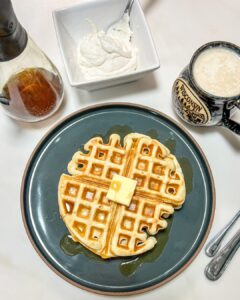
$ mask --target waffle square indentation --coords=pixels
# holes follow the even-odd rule
[[[73,229],[75,229],[78,234],[83,237],[85,235],[86,231],[86,229],[87,225],[81,222],[75,221],[74,221],[73,225]]]
[[[128,245],[130,241],[130,237],[128,235],[120,234],[119,237],[118,242],[118,246],[124,248],[128,248]]]
[[[88,218],[90,214],[91,208],[87,206],[83,205],[79,205],[77,213],[77,216],[83,218]]]
[[[103,229],[99,228],[93,226],[90,231],[89,238],[90,239],[94,240],[98,240],[102,235],[103,233]]]
[[[107,222],[108,212],[100,209],[97,209],[95,213],[94,220],[95,221],[105,224]]]
[[[148,169],[149,162],[147,160],[139,159],[137,165],[137,169],[143,171],[147,171]]]
[[[107,193],[105,192],[101,192],[100,196],[99,203],[102,204],[109,206],[110,206],[110,203],[106,196],[107,196]]]
[[[134,174],[133,179],[137,181],[137,186],[139,187],[143,187],[145,182],[145,176],[140,175],[138,174]]]
[[[123,161],[124,155],[118,152],[113,152],[111,159],[111,163],[112,162],[115,164],[121,165]]]
[[[153,145],[149,145],[143,144],[142,148],[141,149],[141,154],[144,156],[151,156],[152,154],[153,149]]]
[[[148,218],[152,218],[154,215],[155,210],[155,206],[150,204],[145,204],[143,208],[143,215]]]
[[[68,182],[65,189],[64,193],[66,196],[75,197],[77,196],[80,186],[76,184],[70,183]]]
[[[96,190],[91,188],[86,188],[88,187],[84,188],[82,196],[83,199],[89,201],[93,201],[96,193]]]
[[[159,175],[164,175],[165,174],[164,167],[162,165],[155,163],[153,166],[153,173]]]
[[[173,195],[176,195],[178,190],[178,187],[180,187],[176,184],[167,184],[166,187],[166,193]]]
[[[112,179],[115,174],[119,174],[120,172],[120,170],[116,168],[110,168],[107,173],[106,177],[110,179]]]
[[[108,154],[108,150],[102,149],[98,149],[95,155],[95,158],[101,160],[105,161],[107,158]]]
[[[139,203],[139,201],[133,199],[130,204],[128,208],[126,208],[126,210],[132,212],[136,213],[138,209]]]
[[[126,230],[133,231],[134,223],[134,219],[130,217],[124,216],[126,217],[123,217],[121,224],[121,228]]]
[[[149,183],[149,189],[156,191],[159,191],[161,186],[161,181],[153,178],[150,178]]]
[[[91,168],[90,173],[96,176],[101,176],[103,171],[103,165],[99,164],[98,164],[93,163]]]

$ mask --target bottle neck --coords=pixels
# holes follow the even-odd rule
[[[8,61],[15,58],[22,53],[26,46],[28,38],[27,34],[25,30],[18,21],[15,14],[10,0],[0,0],[0,62]]]

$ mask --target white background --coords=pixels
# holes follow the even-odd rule
[[[226,40],[240,45],[240,4],[239,0],[159,0],[141,1],[155,41],[161,62],[161,67],[154,75],[149,75],[140,81],[91,93],[84,92],[70,87],[65,72],[58,47],[51,13],[53,9],[80,2],[81,0],[13,0],[16,13],[22,24],[37,43],[47,54],[57,66],[63,77],[66,95],[64,104],[58,113],[48,120],[37,124],[25,124],[13,121],[0,112],[0,217],[0,298],[4,300],[50,299],[55,300],[104,299],[105,297],[87,292],[72,286],[54,274],[41,260],[32,247],[26,235],[22,222],[20,210],[20,185],[25,165],[35,145],[51,126],[62,117],[86,105],[103,101],[127,101],[151,106],[175,118],[171,105],[171,87],[178,74],[189,61],[194,51],[204,43],[214,40]],[[203,129],[195,129],[191,127],[187,127],[201,146],[209,161],[216,184],[217,200],[216,214],[210,236],[216,233],[233,215],[240,207],[239,179],[240,163],[240,138],[223,128]],[[204,276],[203,271],[205,266],[209,261],[202,250],[190,267],[174,280],[162,287],[141,295],[130,297],[140,299],[190,299],[199,300],[206,297],[213,299],[239,299],[240,289],[239,283],[240,273],[240,253],[237,253],[228,269],[222,278],[216,282],[210,282]]]

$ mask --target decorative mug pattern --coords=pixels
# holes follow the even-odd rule
[[[211,114],[209,110],[202,100],[200,98],[187,83],[183,78],[179,78],[174,82],[175,102],[176,108],[181,116],[186,120],[193,125],[199,125],[197,126],[206,125],[211,119]]]

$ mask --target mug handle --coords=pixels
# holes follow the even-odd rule
[[[240,102],[236,102],[230,109],[227,105],[227,103],[225,106],[223,115],[222,124],[220,124],[237,134],[240,135],[240,124],[236,122],[235,121],[230,119],[230,113],[231,109],[235,106],[239,109],[240,109]]]

